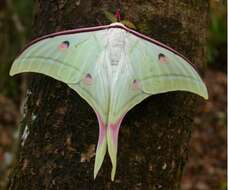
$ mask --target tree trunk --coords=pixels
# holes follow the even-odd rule
[[[22,121],[19,147],[15,164],[11,174],[7,189],[12,190],[38,189],[45,190],[53,189],[66,190],[103,190],[155,190],[159,189],[172,190],[179,189],[183,169],[187,159],[189,139],[191,134],[194,111],[202,100],[195,95],[184,92],[174,92],[151,96],[131,110],[125,117],[120,131],[116,180],[112,183],[110,179],[111,165],[108,155],[95,181],[93,179],[94,155],[98,137],[98,123],[94,112],[89,106],[79,95],[64,84],[53,79],[34,73],[28,90],[25,116]],[[36,7],[36,15],[34,25],[34,37],[65,29],[93,26],[110,23],[104,14],[103,9],[113,13],[120,6],[124,18],[134,23],[139,31],[159,40],[181,52],[200,68],[205,61],[205,49],[208,18],[208,1],[200,1],[172,0],[166,1],[156,0],[132,1],[123,0],[120,5],[112,0],[88,0],[84,1],[76,0],[37,0]]]

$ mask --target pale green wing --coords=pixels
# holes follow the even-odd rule
[[[106,50],[102,51],[99,57],[95,62],[91,63],[95,66],[88,68],[87,72],[91,76],[89,79],[85,77],[78,83],[76,84],[67,84],[73,89],[90,104],[93,108],[97,116],[99,123],[99,138],[96,153],[94,171],[94,178],[96,178],[98,172],[103,162],[107,149],[107,138],[106,133],[107,121],[109,112],[108,107],[109,109],[109,85],[107,79],[106,73],[102,70],[106,68],[103,68],[105,60],[105,51]]]
[[[112,89],[111,87],[110,100],[109,115],[107,131],[107,135],[108,151],[113,165],[111,177],[114,180],[116,169],[118,142],[118,135],[121,123],[124,116],[130,109],[149,96],[155,94],[163,93],[171,91],[188,91],[199,95],[207,99],[208,97],[206,86],[192,66],[183,58],[173,50],[160,46],[160,44],[156,44],[127,32],[125,48],[122,50],[124,53],[123,60],[120,60],[119,65],[123,62],[122,66],[119,70],[118,77]]]
[[[45,74],[56,79],[66,83],[70,85],[82,83],[87,75],[91,73],[93,83],[95,79],[96,81],[96,76],[94,72],[99,56],[103,50],[104,42],[97,40],[105,36],[105,30],[100,30],[102,31],[80,33],[63,35],[56,36],[44,39],[35,43],[27,48],[14,62],[11,68],[10,73],[11,76],[19,73],[26,72],[33,72]],[[88,91],[91,93],[80,93],[90,104],[96,111],[100,113],[104,116],[104,107],[98,105],[101,100],[101,96],[96,94],[91,95],[94,89],[92,84]],[[64,47],[63,42],[69,42],[69,47]],[[102,107],[101,110],[98,109]]]
[[[119,64],[123,66],[119,70],[118,76],[110,91],[111,91],[110,96],[109,118],[108,120],[107,135],[108,151],[111,159],[112,165],[112,169],[111,178],[113,182],[115,176],[117,164],[118,139],[118,135],[122,120],[127,112],[133,107],[144,99],[150,95],[141,92],[140,85],[136,79],[127,55],[125,51],[125,55]]]
[[[58,35],[53,37],[49,37],[41,40],[28,47],[13,63],[10,73],[11,76],[23,72],[32,72],[41,73],[47,75],[65,83],[73,89],[89,103],[96,113],[99,123],[99,139],[97,148],[94,172],[95,177],[101,166],[107,149],[106,134],[106,122],[108,115],[109,94],[106,82],[104,76],[100,77],[104,74],[99,71],[100,65],[104,58],[104,49],[105,44],[106,30],[100,30],[98,31],[70,34]]]
[[[207,88],[198,74],[190,63],[176,53],[158,44],[153,43],[149,41],[139,38],[129,33],[129,39],[133,42],[132,48],[129,49],[129,53],[130,61],[135,71],[136,76],[142,85],[142,89],[145,93],[150,94],[156,94],[163,93],[171,91],[188,91],[196,94],[201,96],[206,99],[208,99],[208,95]]]
[[[35,43],[28,47],[14,62],[9,75],[13,75],[24,72],[35,72],[45,74],[63,82],[68,83],[74,83],[78,81],[83,73],[97,58],[101,51],[102,42],[98,42],[97,35],[102,35],[105,31],[97,31],[96,33],[90,32],[72,34],[60,35],[46,38]],[[63,42],[68,42],[70,46],[65,48],[61,46]]]

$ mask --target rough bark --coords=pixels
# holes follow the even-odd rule
[[[78,95],[64,84],[48,77],[34,74],[28,90],[26,112],[21,124],[20,142],[15,165],[11,175],[8,187],[9,190],[41,189],[82,190],[107,190],[111,189],[126,190],[155,190],[159,189],[170,190],[178,190],[184,166],[186,162],[188,153],[188,145],[192,128],[192,120],[194,111],[201,101],[198,97],[190,93],[182,92],[175,92],[152,96],[131,110],[124,119],[120,132],[117,173],[115,182],[110,181],[111,164],[107,156],[97,179],[93,181],[94,154],[98,136],[98,126],[95,114],[86,102]],[[134,23],[140,31],[152,37],[165,43],[178,50],[200,67],[205,61],[205,49],[208,13],[208,1],[172,0],[167,1],[159,0],[126,0],[121,2],[121,9],[124,17]],[[34,37],[61,30],[109,23],[102,10],[114,12],[117,7],[113,0],[88,0],[84,1],[68,0],[38,0],[36,4],[36,15],[34,25]],[[27,129],[27,138],[22,138],[26,133]]]

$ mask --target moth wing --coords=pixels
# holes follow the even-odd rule
[[[99,68],[98,64],[102,61],[102,56],[104,51],[106,30],[98,30],[100,31],[87,32],[71,34],[52,36],[42,39],[29,46],[14,62],[11,68],[10,73],[11,76],[25,72],[32,72],[44,74],[65,83],[74,90],[87,101],[96,113],[99,123],[99,139],[96,154],[96,159],[94,172],[94,176],[96,176],[102,164],[106,151],[107,144],[106,139],[106,128],[105,123],[108,112],[107,110],[108,100],[108,89],[105,88],[104,81],[99,77],[97,68]]]
[[[28,72],[32,72],[41,73],[49,76],[66,83],[75,83],[80,80],[87,69],[92,66],[98,56],[102,50],[102,44],[97,39],[98,36],[102,36],[105,31],[103,30],[101,31],[91,32],[87,32],[71,34],[65,34],[47,37],[40,40],[36,41],[30,45],[23,51],[21,55],[17,57],[12,66],[10,71],[10,75],[12,76],[19,73]]]
[[[150,41],[139,38],[129,33],[129,39],[135,43],[129,50],[130,61],[136,73],[138,79],[142,84],[142,88],[144,92],[152,95],[172,91],[186,91],[194,93],[208,100],[208,94],[207,89],[205,85],[199,75],[188,60],[174,50],[154,40],[154,43]]]
[[[115,89],[111,94],[108,125],[107,130],[107,136],[108,150],[112,163],[112,172],[111,179],[114,180],[116,170],[119,129],[124,115],[133,107],[149,96],[155,94],[163,93],[171,91],[188,91],[199,95],[207,99],[208,95],[206,87],[199,75],[186,59],[173,50],[162,44],[157,43],[153,43],[150,41],[145,40],[128,32],[126,42],[127,40],[124,58],[123,63],[124,61],[125,66],[122,73],[120,71],[115,87]]]

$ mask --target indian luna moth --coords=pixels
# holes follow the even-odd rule
[[[20,56],[13,63],[10,73],[11,76],[23,72],[32,72],[41,73],[63,82],[78,93],[81,97],[85,99],[95,112],[99,123],[99,138],[96,152],[94,172],[94,179],[102,165],[107,149],[110,156],[112,164],[112,169],[111,178],[113,181],[116,171],[117,157],[118,135],[121,123],[126,113],[132,108],[146,98],[152,95],[173,91],[188,91],[194,93],[207,99],[208,95],[206,87],[197,73],[188,60],[188,59],[173,49],[159,42],[131,29],[120,23],[116,22],[109,25],[77,29],[64,31],[47,35],[33,41],[25,48]]]

